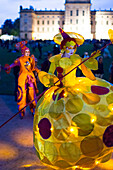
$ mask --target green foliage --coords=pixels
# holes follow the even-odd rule
[[[18,17],[13,23],[11,19],[7,19],[4,23],[2,27],[2,34],[7,34],[17,36],[19,36],[20,23],[20,19]]]

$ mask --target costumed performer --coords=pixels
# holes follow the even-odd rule
[[[19,66],[20,68],[18,80],[18,86],[17,99],[18,109],[21,110],[25,105],[26,107],[27,102],[29,102],[33,100],[36,96],[36,94],[40,91],[38,91],[35,77],[33,73],[34,69],[35,70],[38,72],[39,72],[38,68],[35,69],[35,59],[34,55],[31,55],[30,57],[30,52],[29,48],[24,45],[28,42],[26,41],[22,41],[20,42],[19,42],[15,45],[17,49],[21,48],[21,50],[22,56],[16,59],[11,65],[6,67],[7,71],[16,66]],[[33,115],[33,113],[37,102],[34,100],[30,105],[30,109]],[[20,118],[22,119],[24,117],[25,113],[25,109],[20,112]]]
[[[54,41],[60,45],[62,50],[61,53],[50,58],[51,65],[49,70],[49,74],[45,72],[40,71],[38,75],[40,80],[46,87],[50,87],[44,94],[37,103],[34,118],[34,124],[33,128],[34,132],[34,144],[36,149],[37,155],[42,162],[46,165],[56,169],[70,169],[71,167],[74,169],[94,168],[98,163],[103,163],[107,161],[111,158],[113,146],[113,86],[108,82],[102,79],[96,78],[91,71],[91,69],[95,71],[98,67],[98,63],[95,58],[100,55],[100,51],[93,53],[92,57],[87,60],[83,59],[75,53],[78,46],[83,44],[84,38],[80,35],[76,33],[68,32],[67,33],[60,29],[60,33],[54,37]],[[86,77],[76,77],[76,69],[78,66]],[[53,74],[55,69],[56,69],[58,73],[58,78]],[[86,62],[81,63],[84,60]]]

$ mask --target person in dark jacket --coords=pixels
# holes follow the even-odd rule
[[[103,58],[100,56],[98,60],[98,70],[95,70],[94,73],[96,77],[103,78],[104,73],[103,62]]]

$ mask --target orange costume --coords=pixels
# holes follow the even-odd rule
[[[24,45],[28,42],[26,41],[21,41],[15,45],[17,49],[18,48],[21,47],[22,56],[16,59],[13,64],[10,65],[8,69],[12,68],[19,65],[20,69],[18,80],[18,86],[17,99],[17,103],[19,107],[19,110],[21,110],[27,103],[28,102],[32,101],[36,96],[36,93],[38,93],[38,89],[37,88],[35,76],[34,76],[33,72],[35,69],[38,73],[39,72],[38,68],[35,68],[35,60],[34,55],[31,55],[30,57],[30,53],[29,48],[28,48]],[[34,109],[36,106],[36,101],[34,100],[30,105],[30,109],[33,114]],[[20,118],[24,118],[23,117],[25,113],[25,108],[20,114]]]

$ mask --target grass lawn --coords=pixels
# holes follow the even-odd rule
[[[7,94],[12,95],[14,94],[15,82],[15,78],[13,74],[13,68],[10,73],[11,74],[6,74],[6,73],[3,69],[0,74],[1,75],[0,84],[0,94]],[[10,52],[5,48],[0,47],[0,63],[3,67],[7,62],[7,64],[11,64],[16,58],[16,57],[21,55],[21,52],[15,52],[17,53]],[[35,53],[29,46],[32,55],[33,53],[38,60],[38,66],[40,67],[42,62],[43,62],[47,55],[47,52],[53,50],[53,45],[47,44],[43,44],[43,54],[41,59],[40,60],[38,59],[39,55],[39,53],[38,49],[35,49]],[[112,58],[105,58],[103,59],[104,67],[104,78],[105,80],[109,80],[109,67],[111,63],[113,60],[113,45],[110,45],[109,48],[110,52],[112,56]],[[80,55],[81,56],[83,55],[85,51],[88,51],[89,55],[93,52],[93,48],[94,48],[93,44],[84,44],[79,47],[78,48],[76,53]],[[38,83],[39,93],[43,92],[42,91],[42,84],[40,83]]]

